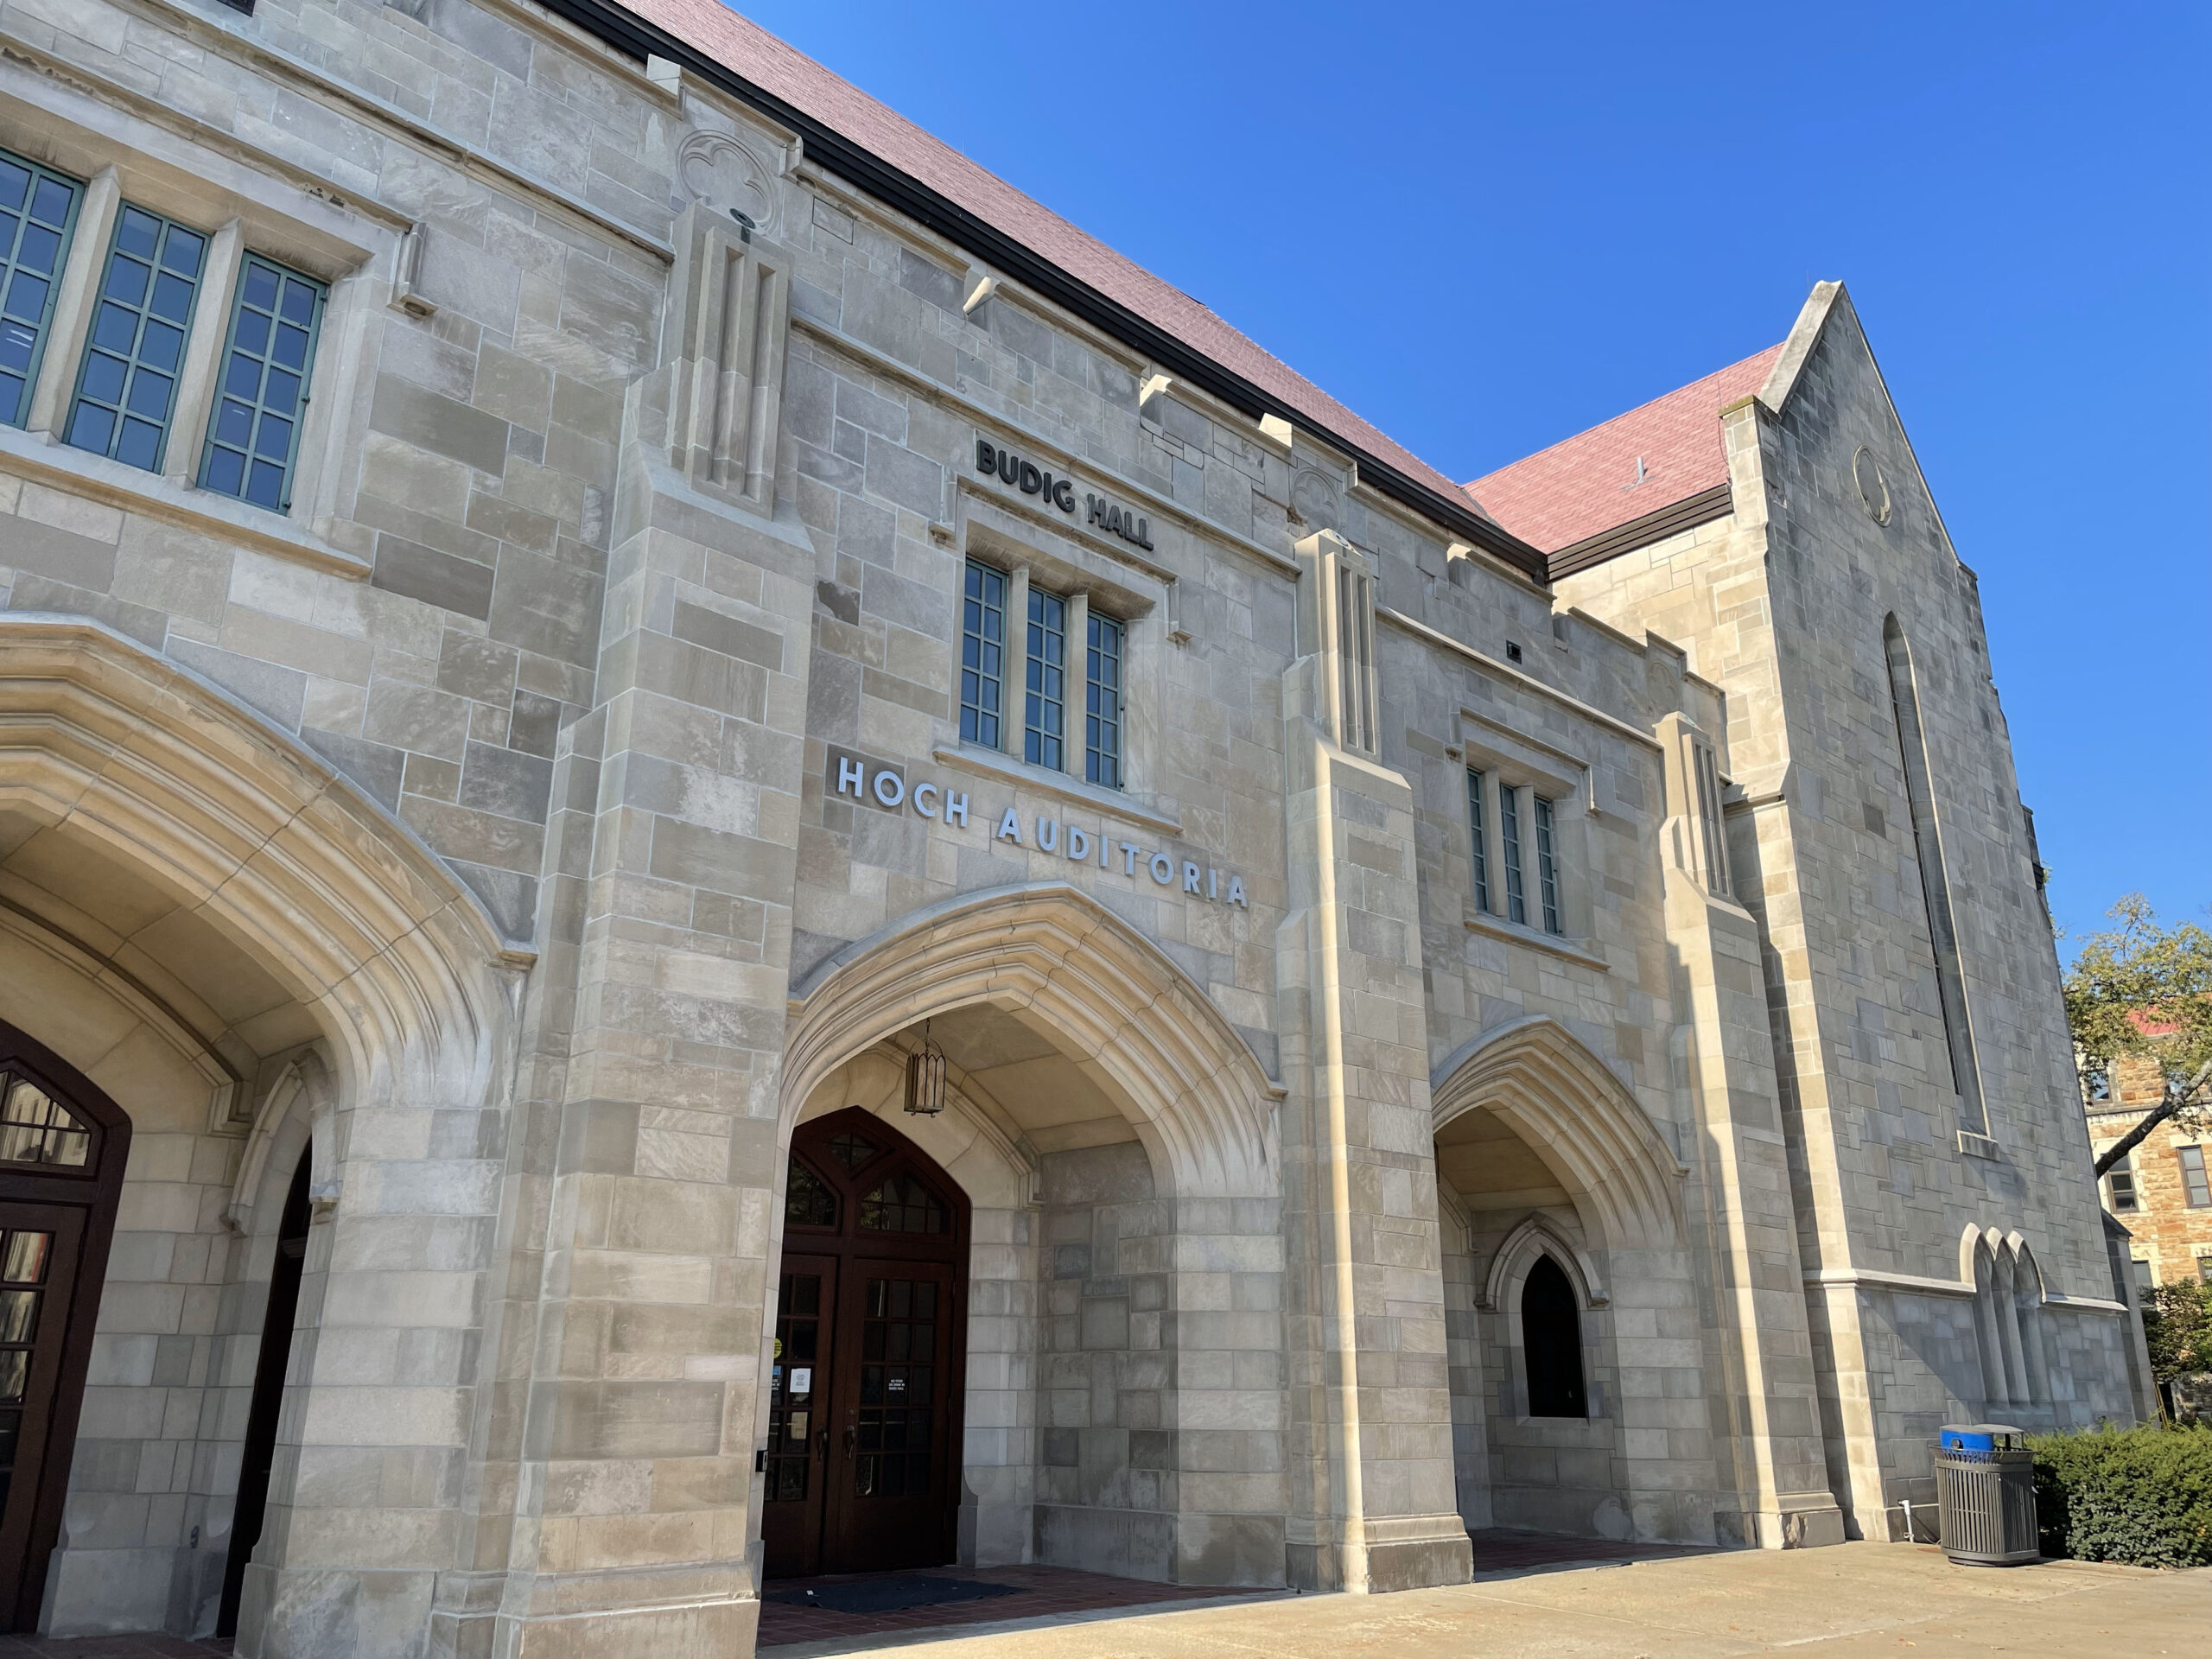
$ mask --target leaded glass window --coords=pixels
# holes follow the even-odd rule
[[[1065,628],[1065,599],[1033,588],[1028,594],[1024,725],[1024,760],[1054,771],[1064,770]]]
[[[4,1103],[0,1105],[0,1161],[81,1166],[88,1164],[91,1150],[90,1126],[29,1080],[0,1078],[6,1090]]]
[[[0,423],[22,425],[52,318],[59,276],[74,223],[82,188],[75,182],[18,157],[0,151]]]
[[[1534,798],[1534,810],[1542,926],[1547,932],[1559,934],[1563,931],[1554,852],[1554,803],[1543,797]]]
[[[875,1155],[880,1149],[875,1143],[855,1133],[846,1130],[831,1138],[829,1146],[831,1153],[849,1173],[854,1172]]]
[[[1525,925],[1527,916],[1523,884],[1520,813],[1516,790],[1501,785],[1497,794],[1509,920]]]
[[[176,381],[207,251],[207,237],[145,209],[124,204],[118,214],[65,436],[70,444],[149,471],[161,469],[175,404]]]
[[[1474,902],[1478,909],[1487,913],[1491,908],[1483,795],[1484,774],[1478,769],[1470,768],[1465,772],[1470,823]]]
[[[1003,660],[1007,576],[1001,571],[971,561],[965,567],[963,617],[960,728],[961,738],[995,750],[1002,745]]]
[[[281,512],[288,508],[325,291],[321,284],[257,256],[247,255],[242,263],[216,402],[210,423],[200,477],[202,486]]]
[[[838,1225],[838,1200],[836,1193],[823,1179],[796,1157],[788,1160],[786,1211],[789,1224],[828,1228]]]
[[[1085,780],[1116,790],[1122,787],[1122,662],[1125,635],[1122,623],[1093,612],[1089,614],[1086,627],[1085,701]]]
[[[944,1204],[913,1174],[903,1173],[892,1175],[862,1198],[860,1224],[862,1230],[941,1234],[947,1228],[947,1213]]]

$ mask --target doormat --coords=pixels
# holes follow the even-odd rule
[[[902,1574],[823,1585],[810,1590],[791,1589],[768,1593],[765,1599],[782,1605],[816,1607],[849,1615],[875,1615],[942,1604],[982,1599],[1020,1593],[1019,1586],[922,1574]]]

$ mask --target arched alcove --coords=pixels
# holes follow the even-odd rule
[[[1285,1566],[1281,1506],[1259,1489],[1224,1500],[1221,1482],[1200,1479],[1230,1442],[1250,1468],[1282,1467],[1279,1388],[1236,1360],[1255,1320],[1277,1320],[1281,1300],[1274,1085],[1200,988],[1154,946],[1087,896],[1060,884],[1034,884],[963,896],[839,953],[801,986],[786,1052],[784,1145],[794,1125],[857,1107],[903,1130],[960,1184],[973,1205],[962,1561],[977,1565],[1034,1560],[1173,1582],[1281,1584]],[[937,1118],[904,1116],[904,1065],[925,1041],[945,1054],[948,1108]],[[1179,1377],[1205,1376],[1211,1447],[1176,1435]],[[799,1249],[787,1224],[781,1248]]]
[[[175,1378],[144,1370],[129,1319],[104,1320],[100,1340],[115,1345],[110,1387],[165,1394],[143,1455],[192,1474],[182,1501],[149,1512],[136,1493],[100,1484],[129,1447],[78,1462],[70,1529],[48,1584],[48,1618],[56,1634],[87,1634],[212,1622],[236,1494],[235,1445],[259,1341],[268,1265],[255,1252],[276,1222],[310,1117],[328,1126],[317,1160],[318,1230],[359,1236],[343,1295],[309,1274],[301,1300],[304,1325],[337,1306],[347,1340],[296,1355],[291,1374],[308,1396],[281,1418],[295,1444],[280,1454],[261,1549],[246,1582],[240,1651],[289,1639],[262,1627],[271,1602],[321,1618],[276,1592],[276,1575],[378,1573],[426,1618],[435,1575],[453,1567],[435,1529],[401,1523],[416,1542],[364,1554],[387,1519],[378,1495],[334,1491],[315,1497],[315,1525],[294,1528],[290,1472],[318,1442],[346,1443],[350,1425],[399,1401],[385,1357],[409,1339],[410,1315],[442,1331],[490,1262],[491,1228],[479,1227],[480,1262],[437,1251],[433,1232],[497,1211],[496,1183],[426,1179],[404,1132],[349,1152],[365,1112],[383,1127],[504,1107],[494,1078],[511,1018],[510,985],[530,958],[499,938],[475,899],[416,837],[318,757],[220,690],[137,644],[83,618],[0,617],[0,899],[10,915],[8,950],[38,951],[59,969],[26,980],[19,1001],[33,1030],[125,1104],[138,1140],[122,1209],[131,1237],[111,1264],[166,1262],[164,1286],[207,1285],[158,1335],[189,1345],[197,1410],[181,1409]],[[467,1427],[448,1414],[415,1418],[429,1458],[464,1456]],[[423,1379],[468,1397],[461,1343],[446,1341],[447,1374]],[[385,1294],[393,1270],[415,1275],[409,1297]]]
[[[1668,1400],[1692,1397],[1704,1389],[1702,1365],[1679,1341],[1663,1338],[1697,1294],[1679,1219],[1681,1166],[1657,1126],[1607,1065],[1554,1019],[1532,1015],[1505,1023],[1467,1043],[1436,1068],[1431,1084],[1440,1189],[1465,1221],[1467,1266],[1446,1261],[1446,1285],[1465,1282],[1474,1296],[1469,1313],[1446,1308],[1457,1480],[1462,1514],[1471,1526],[1496,1524],[1602,1536],[1711,1536],[1711,1507],[1672,1488],[1641,1489],[1624,1449],[1628,1427],[1665,1415]]]
[[[1039,883],[984,890],[925,909],[829,958],[802,985],[787,1049],[782,1099],[785,1135],[822,1077],[855,1055],[918,1023],[985,1004],[1013,1016],[1059,1052],[1125,1116],[1153,1159],[1163,1186],[1179,1195],[1259,1196],[1273,1192],[1275,1133],[1272,1108],[1280,1090],[1200,988],[1155,946],[1084,893],[1059,883]]]

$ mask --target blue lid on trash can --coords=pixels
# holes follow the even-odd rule
[[[1939,1429],[1939,1446],[1945,1451],[1957,1450],[1986,1452],[1995,1449],[2001,1437],[2017,1441],[2024,1432],[2016,1427],[1985,1423],[1972,1425],[1945,1425]]]

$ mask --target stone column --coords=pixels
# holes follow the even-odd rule
[[[495,1655],[728,1655],[749,1652],[757,1623],[756,1477],[760,1354],[774,1300],[768,1274],[780,1162],[778,1135],[816,552],[760,456],[774,457],[788,268],[779,251],[696,208],[681,221],[661,365],[629,394],[591,734],[597,753],[590,834],[575,926],[573,1010],[554,1135],[537,1306],[515,1318],[529,1332],[507,1549],[443,1638],[463,1650],[485,1650],[469,1627],[488,1620]]]
[[[1710,820],[1720,806],[1711,741],[1680,714],[1660,721],[1669,817],[1662,830],[1663,899],[1674,969],[1679,1050],[1677,1084],[1687,1094],[1693,1232],[1703,1232],[1712,1274],[1713,1333],[1708,1387],[1721,1406],[1714,1428],[1735,1491],[1719,1494],[1724,1535],[1731,1506],[1739,1513],[1741,1541],[1772,1548],[1843,1541],[1843,1519],[1828,1484],[1819,1399],[1765,999],[1758,923],[1732,897],[1723,839]],[[1633,1446],[1638,1424],[1625,1422]],[[1700,788],[1700,748],[1707,784]]]
[[[1372,569],[1358,549],[1326,531],[1299,542],[1300,653],[1284,680],[1291,909],[1277,937],[1287,1031],[1284,1160],[1293,1474],[1288,1548],[1291,1582],[1301,1587],[1384,1590],[1466,1580],[1471,1548],[1456,1510],[1410,785],[1376,759]]]

